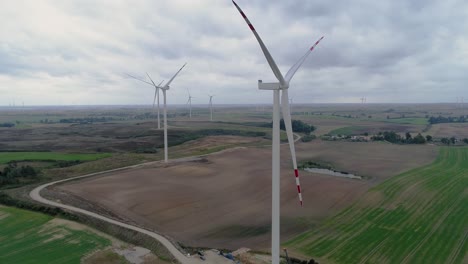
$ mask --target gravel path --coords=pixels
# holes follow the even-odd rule
[[[135,165],[109,170],[65,179],[52,182],[41,185],[32,190],[29,195],[32,199],[38,202],[52,206],[87,215],[104,221],[113,224],[132,230],[148,235],[154,238],[167,248],[172,255],[182,264],[193,264],[204,263],[208,264],[225,263],[234,263],[221,256],[214,254],[210,254],[206,255],[206,260],[204,261],[195,257],[188,257],[183,254],[166,238],[152,231],[148,230],[109,218],[96,213],[72,206],[56,202],[43,198],[40,194],[41,190],[50,186],[68,181],[84,178],[100,175],[107,173],[136,168],[151,164],[160,163],[160,161],[154,161],[156,162],[151,162]],[[185,162],[198,159],[198,157],[188,157],[170,161],[171,162]],[[300,135],[293,133],[296,137],[295,142],[301,139]],[[219,152],[208,154],[211,155]]]
[[[182,264],[199,264],[203,263],[207,264],[226,263],[234,263],[221,256],[213,254],[210,254],[208,258],[204,261],[196,257],[188,257],[181,253],[167,238],[152,231],[148,230],[109,218],[90,211],[45,199],[40,194],[41,190],[50,186],[68,181],[95,176],[111,172],[136,168],[160,162],[160,161],[146,163],[100,172],[84,175],[56,181],[44,184],[37,187],[30,192],[29,196],[34,200],[41,203],[61,208],[93,217],[97,219],[132,230],[142,233],[154,238],[167,248],[172,255]],[[177,162],[194,160],[197,158],[183,158],[171,161],[172,162]]]

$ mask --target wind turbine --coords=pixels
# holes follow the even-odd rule
[[[293,102],[293,98],[290,98],[289,101],[289,108],[290,112],[292,112]]]
[[[162,90],[163,94],[163,102],[164,106],[163,110],[164,128],[164,160],[167,164],[168,160],[168,152],[167,131],[167,106],[166,93],[170,88],[170,86],[169,86],[182,69],[186,66],[186,62],[174,75],[167,83],[162,86],[160,85],[156,85],[149,75],[150,74],[147,74],[151,82],[154,86],[159,88]]]
[[[152,108],[154,113],[154,111],[156,100],[157,98],[157,117],[158,129],[160,129],[160,109],[159,90],[159,86],[156,86],[151,83],[148,82],[134,76],[129,74],[126,74],[130,77],[143,82],[152,86],[154,86],[155,90],[155,91]],[[164,80],[159,84],[160,85],[162,84]]]
[[[192,107],[191,102],[192,104],[192,98],[195,98],[193,97],[192,97],[188,89],[187,90],[189,96],[188,100],[186,104],[189,104],[189,116],[190,120],[192,116]]]
[[[128,74],[127,75],[140,81],[153,86],[158,89],[161,89],[163,93],[163,101],[164,107],[163,111],[164,127],[164,160],[167,164],[168,160],[168,153],[167,132],[167,120],[166,91],[170,89],[170,86],[169,86],[182,69],[186,66],[186,62],[175,74],[167,83],[161,86],[163,82],[163,81],[157,85],[154,82],[151,78],[147,72],[147,75],[151,82],[148,82],[144,80],[135,77]]]
[[[280,90],[282,91],[281,100],[283,116],[293,163],[294,171],[300,204],[302,205],[302,197],[295,153],[295,148],[290,115],[288,94],[289,82],[308,56],[319,42],[324,38],[322,37],[293,65],[284,77],[281,73],[273,58],[253,26],[240,8],[234,1],[232,1],[248,25],[258,42],[278,82],[274,83],[263,83],[261,79],[257,82],[260,90],[273,90],[273,113],[272,146],[272,249],[272,264],[279,264],[280,258],[279,254],[280,246],[280,188],[279,184],[280,170],[280,108]]]
[[[209,100],[210,116],[210,121],[213,121],[213,113],[212,98],[215,96],[213,95],[209,95],[210,99]]]

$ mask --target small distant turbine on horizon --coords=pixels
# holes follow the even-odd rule
[[[187,88],[188,96],[189,94],[188,100],[186,104],[189,104],[189,117],[191,120],[192,114],[192,98],[196,98],[194,97],[192,97],[188,89]]]
[[[292,159],[299,201],[301,206],[303,205],[295,152],[294,139],[289,108],[288,88],[292,78],[308,56],[323,38],[322,36],[290,69],[285,76],[283,76],[276,63],[260,37],[251,23],[244,13],[236,3],[232,1],[242,16],[257,40],[278,82],[272,83],[264,83],[258,79],[258,87],[262,90],[273,90],[273,107],[272,150],[272,239],[271,246],[272,264],[279,264],[280,260],[280,169],[280,90],[281,92],[281,107]]]
[[[213,121],[213,111],[212,98],[216,95],[208,95],[210,99],[209,100],[210,117],[210,121]]]

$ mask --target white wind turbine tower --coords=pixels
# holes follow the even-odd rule
[[[167,83],[161,86],[162,82],[158,85],[156,85],[147,72],[148,79],[149,78],[151,82],[151,83],[141,79],[135,77],[130,75],[131,77],[148,84],[154,86],[154,87],[162,90],[163,94],[163,101],[164,107],[163,111],[164,129],[164,160],[167,164],[168,160],[168,152],[167,131],[167,108],[166,91],[170,89],[170,86],[169,86],[182,69],[186,66],[186,62],[175,74]]]
[[[213,121],[213,112],[212,97],[213,99],[214,95],[209,95],[210,99],[209,100],[210,116],[210,121]]]
[[[191,120],[192,114],[192,98],[195,98],[193,97],[192,97],[188,89],[187,90],[189,96],[188,100],[186,104],[189,104],[189,117]]]
[[[274,74],[279,82],[273,83],[263,83],[260,79],[258,82],[259,89],[264,90],[273,90],[273,108],[272,151],[272,243],[271,247],[272,255],[272,264],[279,264],[280,258],[279,254],[280,246],[280,179],[280,109],[280,89],[282,92],[281,101],[284,120],[290,149],[293,163],[294,171],[300,204],[302,205],[302,200],[295,153],[294,139],[292,129],[288,95],[289,82],[308,56],[323,37],[320,38],[291,68],[283,78],[283,76],[271,55],[253,26],[238,5],[232,1],[248,25],[258,42]]]
[[[289,108],[290,112],[292,112],[293,102],[293,98],[290,98],[289,101]]]
[[[153,102],[152,108],[154,114],[155,105],[157,99],[157,117],[158,129],[160,129],[160,109],[159,90],[159,86],[156,86],[151,83],[148,82],[136,77],[129,74],[126,74],[130,77],[143,82],[152,86],[155,88],[155,92]],[[164,82],[162,81],[158,84],[160,85]],[[147,73],[146,73],[147,75],[149,74]]]

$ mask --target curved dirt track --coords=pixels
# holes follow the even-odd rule
[[[118,226],[142,233],[154,238],[167,248],[170,253],[182,264],[215,263],[230,263],[225,258],[214,256],[216,259],[204,261],[194,258],[190,258],[181,253],[168,239],[154,232],[135,226],[124,223],[89,211],[72,206],[59,203],[45,199],[40,194],[41,190],[55,184],[78,179],[100,175],[106,173],[119,171],[129,169],[140,167],[149,164],[156,163],[154,162],[150,162],[148,163],[140,164],[116,169],[100,172],[79,176],[47,183],[39,186],[32,190],[29,195],[34,200],[41,203],[65,209],[71,211],[87,215]],[[186,158],[180,160],[188,160]]]
[[[115,169],[69,178],[44,184],[37,187],[32,190],[29,195],[32,199],[38,202],[49,205],[65,209],[90,216],[112,224],[113,224],[132,230],[148,235],[159,241],[162,245],[166,247],[169,251],[180,263],[185,264],[208,263],[212,262],[208,259],[202,262],[202,261],[198,259],[188,257],[183,254],[166,238],[154,232],[135,226],[130,225],[83,209],[72,206],[59,203],[44,198],[39,194],[43,189],[56,184],[83,178],[86,178],[103,174],[141,167],[147,165],[162,162],[160,161],[154,161]],[[215,260],[211,260],[215,263],[219,263],[223,262],[230,263],[229,261],[219,257]],[[175,160],[176,161],[187,161],[196,157],[188,157]],[[301,139],[300,135],[294,133],[295,138],[294,143]],[[219,152],[209,154],[207,155],[218,154],[227,150],[224,150]],[[235,149],[234,147],[229,150]]]

